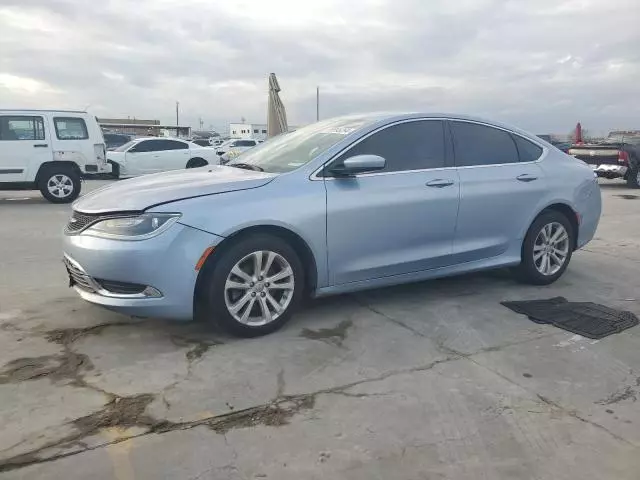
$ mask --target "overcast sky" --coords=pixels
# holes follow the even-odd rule
[[[321,86],[321,118],[361,111],[398,110],[470,113],[512,123],[535,132],[567,132],[579,121],[592,132],[616,128],[640,128],[640,0],[135,0],[0,0],[0,108],[87,108],[97,116],[151,118],[175,124],[175,101],[180,100],[181,122],[196,127],[200,116],[209,125],[224,129],[229,121],[266,122],[268,72],[277,73],[290,124],[305,124],[315,120],[315,87]]]

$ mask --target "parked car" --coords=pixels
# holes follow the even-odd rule
[[[116,178],[125,178],[178,169],[202,167],[202,166],[219,164],[219,158],[215,153],[215,149],[208,147],[202,147],[194,143],[174,138],[166,138],[149,137],[145,138],[138,138],[107,153],[107,159],[112,167],[112,175]]]
[[[192,139],[191,142],[196,144],[197,145],[207,147],[211,146],[210,139]]]
[[[599,185],[590,168],[528,133],[512,127],[464,116],[371,114],[342,117],[316,123],[272,139],[223,166],[153,175],[122,182],[86,195],[76,202],[64,238],[64,257],[72,285],[84,300],[130,315],[184,319],[194,316],[211,319],[238,336],[254,336],[269,333],[287,322],[305,294],[318,297],[500,267],[512,267],[519,279],[538,285],[551,284],[565,272],[574,250],[591,241],[599,221],[601,206]]]
[[[82,111],[22,110],[0,110],[0,190],[40,190],[41,194],[51,203],[70,203],[80,195],[82,176],[88,174],[106,173],[110,171],[105,159],[105,144],[101,130],[94,116]]]
[[[640,131],[613,131],[603,142],[588,144],[572,145],[568,151],[569,154],[585,162],[591,166],[598,177],[602,177],[610,179],[620,178],[626,181],[628,186],[632,188],[640,188]]]
[[[231,139],[222,143],[220,146],[216,148],[217,155],[221,156],[228,152],[229,150],[233,149],[238,152],[242,152],[251,148],[255,147],[258,143],[258,141],[253,139]]]
[[[103,135],[107,151],[114,150],[114,149],[123,145],[131,141],[133,137],[130,135],[118,133],[105,132]]]

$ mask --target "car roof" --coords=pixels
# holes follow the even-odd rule
[[[355,114],[333,118],[336,119],[363,119],[368,120],[366,125],[362,125],[365,130],[374,129],[396,122],[406,120],[426,118],[436,119],[440,118],[445,119],[470,121],[484,124],[508,130],[519,134],[531,140],[544,142],[544,140],[531,133],[523,130],[515,126],[476,116],[464,114],[456,113],[426,112],[373,112],[369,113]]]

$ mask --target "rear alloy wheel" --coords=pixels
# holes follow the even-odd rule
[[[524,240],[522,251],[522,262],[516,269],[516,273],[519,279],[527,283],[538,285],[545,285],[555,282],[565,271],[571,258],[574,242],[574,234],[573,229],[567,218],[562,213],[555,211],[548,211],[539,216],[531,226]]]
[[[244,337],[253,337],[267,334],[278,329],[291,318],[293,312],[299,303],[304,290],[304,274],[301,262],[294,249],[282,239],[269,235],[258,235],[244,238],[219,253],[220,258],[216,259],[209,285],[208,309],[212,314],[213,320],[230,333]]]
[[[39,189],[42,195],[49,201],[53,203],[69,203],[73,201],[79,196],[81,188],[81,181],[80,176],[76,172],[69,168],[56,169],[52,168],[42,172],[39,184]]]

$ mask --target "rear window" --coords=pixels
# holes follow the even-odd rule
[[[530,162],[535,161],[540,158],[543,152],[542,148],[527,140],[517,135],[512,135],[517,147],[519,155],[520,162]]]
[[[84,140],[89,138],[87,128],[84,119],[71,117],[54,117],[54,124],[57,138],[60,140]]]

